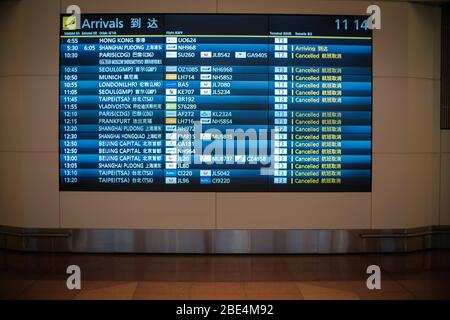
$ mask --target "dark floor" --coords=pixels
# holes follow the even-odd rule
[[[51,254],[21,253],[10,251],[0,251],[0,298],[7,299],[440,299],[450,299],[450,251],[437,250],[405,254],[337,255],[145,255],[121,254]],[[81,290],[68,290],[66,286],[66,267],[72,264],[80,265],[82,275]],[[373,264],[379,265],[381,269],[381,290],[368,290],[366,286],[366,267]]]

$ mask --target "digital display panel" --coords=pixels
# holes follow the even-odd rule
[[[372,33],[364,16],[297,15],[191,14],[82,14],[80,18],[61,15],[60,46],[59,175],[61,191],[236,191],[268,192],[329,191],[371,192],[372,142]]]

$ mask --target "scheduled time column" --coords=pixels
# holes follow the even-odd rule
[[[163,113],[162,109],[164,93],[163,82],[163,72],[164,50],[162,30],[163,23],[162,16],[126,15],[102,16],[106,25],[96,24],[98,16],[85,14],[82,19],[82,27],[80,31],[63,32],[62,43],[66,38],[70,45],[61,44],[62,61],[61,86],[61,139],[61,189],[66,190],[161,190],[163,161]],[[68,55],[73,50],[76,54]]]

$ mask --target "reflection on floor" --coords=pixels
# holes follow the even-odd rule
[[[71,254],[21,253],[9,251],[0,251],[0,298],[5,299],[234,299],[238,300],[249,299],[450,299],[450,251],[439,250],[404,254],[346,255],[204,255],[143,255],[121,254]],[[73,264],[81,267],[81,290],[68,290],[66,286],[66,267]],[[381,290],[368,290],[366,284],[366,267],[373,264],[381,267]]]

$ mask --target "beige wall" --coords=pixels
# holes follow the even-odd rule
[[[440,8],[402,2],[377,2],[382,10],[382,30],[374,31],[373,172],[373,193],[152,193],[58,192],[58,38],[59,14],[69,4],[79,4],[83,12],[202,12],[362,14],[371,2],[357,1],[245,0],[211,0],[186,1],[182,0],[123,1],[99,0],[11,0],[0,2],[0,25],[2,40],[9,44],[8,50],[0,49],[0,225],[43,227],[204,229],[215,228],[309,228],[314,229],[337,228],[399,228],[450,223],[450,136],[439,131]]]
[[[445,225],[450,225],[450,130],[442,131],[441,140],[441,150],[442,150],[440,162],[441,177],[440,190],[440,224]]]

